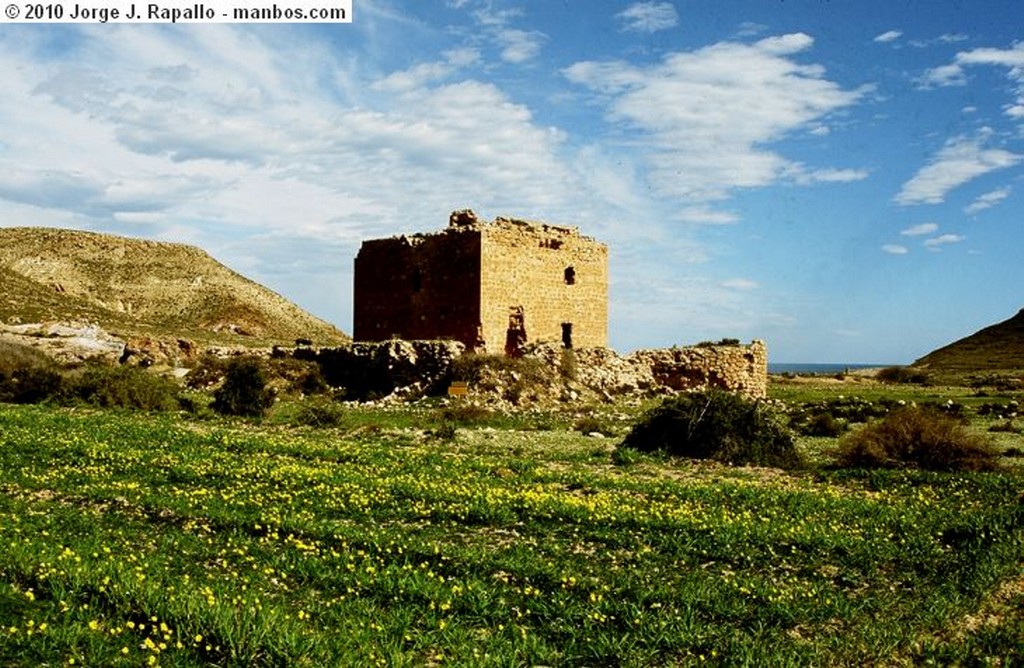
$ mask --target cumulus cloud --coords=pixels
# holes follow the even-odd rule
[[[994,206],[1009,196],[1011,190],[1008,186],[984,194],[980,196],[963,210],[969,215],[973,215]]]
[[[515,29],[502,29],[497,34],[497,40],[502,46],[501,59],[506,62],[519,64],[532,59],[538,55],[546,38],[545,34],[535,31],[526,31]]]
[[[873,41],[880,43],[889,43],[893,42],[902,36],[902,31],[898,30],[890,30],[876,36]]]
[[[188,240],[237,265],[253,254],[227,239],[289,239],[290,249],[330,246],[329,267],[315,265],[323,256],[309,252],[301,275],[344,272],[361,239],[443,224],[452,207],[474,206],[491,215],[510,213],[547,219],[584,218],[603,202],[564,158],[565,133],[537,122],[528,108],[514,102],[495,85],[454,76],[480,57],[472,48],[445,52],[441,59],[375,78],[370,70],[357,73],[365,84],[352,91],[338,74],[351,64],[312,39],[301,50],[280,48],[281,32],[234,26],[200,26],[185,30],[111,26],[98,29],[67,27],[76,36],[65,52],[38,59],[42,34],[24,32],[18,40],[0,38],[0,69],[6,72],[0,110],[4,145],[0,155],[0,218],[7,224],[57,224]],[[299,292],[289,295],[318,313],[347,318],[344,299],[298,278]],[[267,242],[251,277],[264,281],[285,260],[283,245]]]
[[[651,33],[675,27],[680,20],[673,4],[669,2],[661,2],[649,1],[634,3],[615,16],[623,22],[623,29],[629,31]]]
[[[935,251],[941,250],[941,246],[963,242],[967,237],[955,234],[944,234],[937,237],[930,238],[924,242],[924,246],[930,250]]]
[[[1024,42],[1019,42],[1009,49],[981,48],[957,53],[952,63],[944,65],[928,70],[922,79],[922,84],[926,86],[938,86],[965,85],[967,81],[966,69],[975,66],[990,66],[1006,68],[1008,78],[1016,88],[1016,99],[1004,106],[1004,113],[1012,118],[1019,119],[1024,117]]]
[[[904,246],[896,244],[886,244],[881,247],[884,252],[889,254],[896,255],[904,255],[908,253],[908,249]]]
[[[937,231],[939,226],[935,223],[921,223],[905,229],[900,232],[901,235],[906,236],[921,236],[933,233],[933,232]]]
[[[984,147],[992,135],[991,130],[983,129],[976,137],[962,136],[950,139],[939,152],[904,185],[894,199],[897,204],[907,205],[943,202],[948,192],[972,180],[990,172],[1016,165],[1024,156],[1001,149]]]
[[[572,82],[592,90],[608,108],[607,119],[640,136],[646,150],[651,182],[659,194],[699,202],[725,199],[733,189],[761,187],[778,182],[849,181],[865,177],[861,170],[811,169],[769,150],[766,146],[795,132],[818,127],[826,116],[857,103],[868,89],[846,90],[825,78],[822,66],[800,64],[794,57],[812,46],[814,40],[806,34],[799,33],[766,38],[752,44],[724,42],[690,52],[669,53],[660,63],[640,67],[620,61],[605,62],[581,61],[565,69],[563,74]]]

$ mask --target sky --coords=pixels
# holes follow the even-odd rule
[[[0,226],[57,226],[199,245],[222,262],[351,333],[353,260],[363,239],[444,229],[451,211],[469,207],[488,220],[500,215],[574,226],[609,245],[609,344],[621,352],[728,338],[766,340],[771,361],[902,364],[1018,312],[1024,300],[1024,8],[1015,0],[354,0],[352,24],[194,25],[0,25]]]

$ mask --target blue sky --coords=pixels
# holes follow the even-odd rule
[[[773,362],[903,363],[1018,312],[1024,275],[1024,13],[1018,1],[631,0],[355,0],[352,25],[7,25],[0,28],[0,225],[62,226],[197,244],[227,264],[351,332],[352,262],[361,239],[443,228],[452,209],[471,207],[484,217],[513,216],[578,227],[610,245],[610,344],[621,351],[728,337],[766,339]]]

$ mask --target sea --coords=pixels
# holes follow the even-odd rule
[[[882,364],[817,363],[768,363],[768,374],[782,374],[786,373],[797,374],[831,375],[860,369],[875,368],[881,368],[892,365]]]

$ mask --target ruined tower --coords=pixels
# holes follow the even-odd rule
[[[378,341],[396,337],[406,339],[455,339],[480,352],[516,354],[525,343],[544,341],[570,347],[605,347],[607,343],[607,247],[573,228],[500,217],[491,222],[480,221],[471,210],[452,212],[448,227],[440,232],[364,241],[355,260],[354,299],[354,338],[358,341]]]

